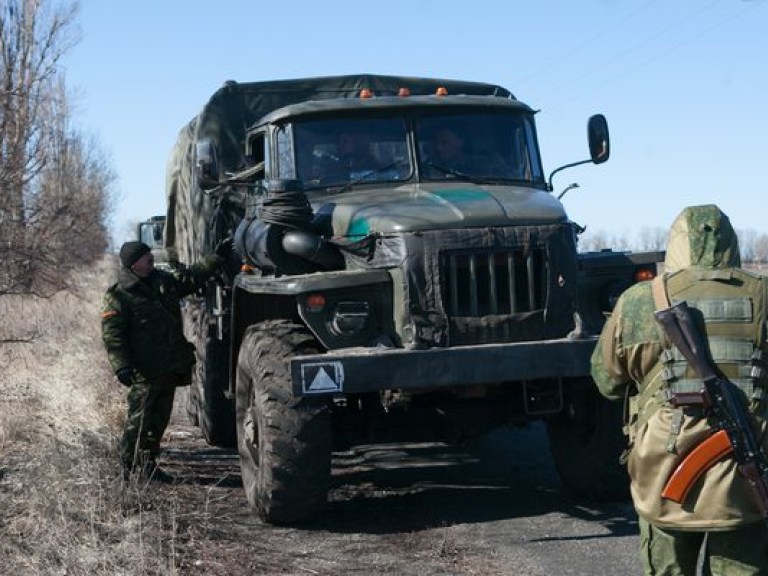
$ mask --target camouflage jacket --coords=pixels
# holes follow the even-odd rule
[[[661,492],[671,473],[688,452],[713,432],[712,424],[702,407],[675,408],[666,398],[663,388],[674,385],[675,378],[668,384],[662,371],[666,365],[662,352],[670,346],[663,338],[653,316],[656,306],[650,281],[630,287],[619,299],[604,327],[592,358],[592,376],[603,395],[614,401],[628,397],[626,431],[629,438],[628,468],[634,505],[638,513],[653,524],[681,530],[725,530],[762,520],[745,481],[738,473],[733,458],[723,459],[708,469],[694,487],[688,500],[681,505],[661,497]],[[711,302],[750,298],[753,318],[704,323],[711,346],[715,338],[739,338],[745,336],[745,327],[753,332],[748,339],[751,346],[765,348],[765,286],[761,279],[741,270],[735,233],[725,217],[714,205],[686,208],[673,225],[668,242],[664,279],[668,296],[674,301],[685,300],[692,303],[703,298]],[[755,405],[755,430],[764,447],[768,448],[766,432],[766,402]],[[735,369],[718,361],[718,367],[725,374]],[[689,370],[681,373],[680,379],[691,378]],[[765,377],[754,383],[765,389]]]
[[[221,264],[221,259],[213,254],[198,263],[174,274],[155,269],[148,278],[141,279],[128,269],[120,267],[117,282],[108,289],[105,295],[101,316],[102,338],[113,371],[126,367],[132,368],[148,379],[162,373],[187,371],[195,363],[194,348],[184,337],[180,309],[180,299],[195,292],[217,271]]]

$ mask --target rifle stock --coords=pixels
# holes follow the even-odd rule
[[[706,381],[717,377],[708,359],[706,343],[693,322],[687,303],[683,301],[669,308],[655,312],[656,319],[662,327],[666,335],[677,348],[700,379]]]

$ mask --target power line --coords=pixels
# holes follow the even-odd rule
[[[579,92],[574,90],[574,85],[583,82],[584,79],[594,75],[611,65],[623,60],[628,56],[661,37],[668,34],[694,18],[711,9],[720,0],[713,1],[675,21],[640,41],[623,51],[612,56],[593,68],[553,89],[546,92],[546,96],[560,94],[567,89],[572,96],[545,107],[550,112],[565,103],[575,100],[591,90],[591,86],[587,89],[583,89]],[[764,0],[741,0],[745,7],[738,12],[718,21],[713,24],[674,44],[665,50],[651,56],[640,62],[630,66],[622,66],[621,70],[606,78],[606,82],[625,76],[673,52],[703,36],[741,17],[747,12],[756,9]]]
[[[607,34],[631,20],[636,16],[647,10],[649,7],[658,2],[658,0],[651,0],[636,10],[632,12],[617,22],[605,27],[596,34],[587,40],[570,49],[565,53],[546,64],[533,71],[532,73],[513,83],[517,92],[519,86],[524,86],[526,83],[577,54],[595,43]]]

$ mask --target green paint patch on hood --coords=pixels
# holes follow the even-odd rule
[[[480,188],[466,189],[454,189],[439,189],[431,191],[433,195],[452,203],[472,202],[492,197],[486,191]]]
[[[369,222],[367,218],[353,218],[348,228],[347,232],[347,236],[354,238],[361,238],[365,237],[370,234],[370,226]]]

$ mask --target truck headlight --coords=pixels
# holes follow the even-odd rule
[[[345,336],[351,336],[361,331],[366,327],[370,314],[370,306],[368,302],[362,301],[342,301],[335,304],[329,323],[329,330],[336,335]]]

